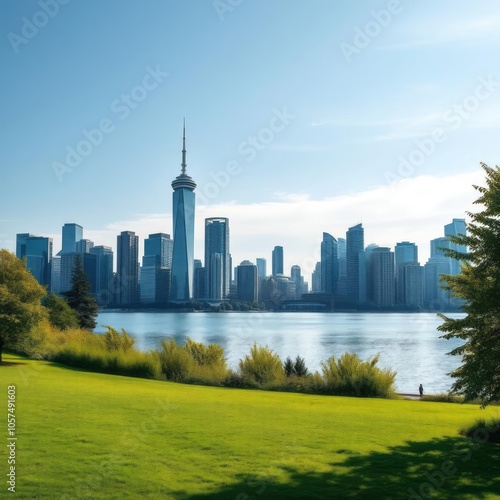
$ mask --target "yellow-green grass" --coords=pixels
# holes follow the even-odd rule
[[[7,385],[16,385],[17,447],[16,498],[106,498],[229,498],[233,499],[296,498],[411,498],[411,490],[418,495],[433,493],[432,498],[500,498],[500,445],[470,441],[458,434],[458,430],[480,418],[499,417],[500,410],[497,406],[480,411],[479,406],[415,401],[350,398],[206,387],[91,373],[11,355],[3,355],[7,364],[0,367],[0,390],[7,409]],[[0,453],[0,474],[6,479],[7,465],[6,446]],[[0,435],[5,444],[7,431],[6,418]],[[0,496],[7,493],[7,482],[2,480]]]

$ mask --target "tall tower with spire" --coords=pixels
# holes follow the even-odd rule
[[[194,252],[195,190],[196,184],[192,178],[186,174],[186,156],[185,121],[183,127],[183,146],[182,153],[181,174],[172,181],[173,195],[173,238],[172,273],[171,300],[181,302],[191,301],[193,294]]]

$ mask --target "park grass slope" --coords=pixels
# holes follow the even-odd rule
[[[6,365],[0,367],[1,391],[6,394],[8,385],[16,385],[17,451],[16,499],[87,498],[99,499],[124,498],[232,498],[413,498],[432,493],[434,498],[500,498],[500,445],[471,441],[459,435],[458,430],[480,418],[500,416],[498,406],[481,410],[479,406],[415,401],[336,397],[197,386],[85,372],[52,363],[5,354]],[[0,471],[7,473],[7,452],[0,451]]]

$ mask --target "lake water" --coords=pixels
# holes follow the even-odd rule
[[[447,352],[460,345],[460,341],[441,339],[437,328],[443,321],[433,313],[259,313],[221,313],[123,312],[100,312],[96,332],[105,332],[104,324],[119,329],[123,328],[135,338],[137,347],[142,350],[158,348],[162,340],[172,337],[179,342],[184,342],[187,337],[206,344],[215,343],[223,346],[229,367],[237,368],[239,359],[245,356],[254,342],[271,347],[283,360],[288,356],[294,358],[298,355],[304,358],[310,371],[320,370],[321,362],[332,355],[339,356],[347,351],[355,353],[363,360],[380,353],[379,368],[387,367],[397,372],[396,383],[398,391],[416,393],[419,383],[423,384],[426,393],[437,393],[450,390],[453,380],[448,374],[459,365],[460,360],[455,356],[447,356]],[[464,314],[450,314],[451,317],[462,317]]]

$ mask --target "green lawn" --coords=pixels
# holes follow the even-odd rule
[[[432,498],[500,498],[500,445],[469,442],[456,431],[480,417],[500,416],[500,407],[480,410],[478,406],[427,402],[333,397],[204,387],[89,373],[46,362],[35,361],[4,354],[7,365],[0,367],[1,399],[7,408],[7,385],[17,385],[17,488],[15,498],[134,498],[228,498],[241,500],[270,498],[410,498],[410,488],[419,494],[430,495],[430,476],[435,483]],[[0,454],[0,473],[5,479],[7,470],[7,451],[3,445]],[[6,419],[1,419],[3,428],[0,432],[4,444],[7,430]],[[8,493],[6,482],[2,482],[0,496]]]

